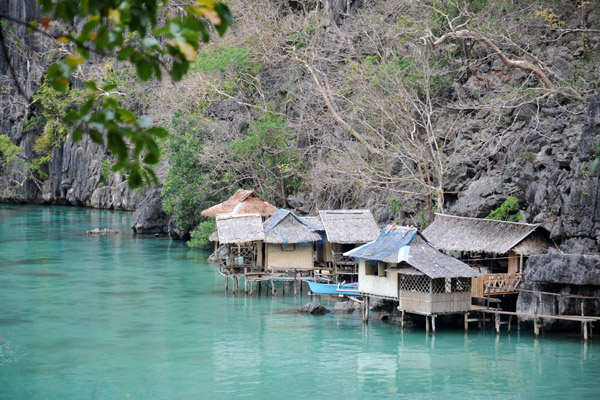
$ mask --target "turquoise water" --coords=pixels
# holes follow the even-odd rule
[[[136,237],[129,234],[130,213],[73,208],[0,205],[0,399],[141,399],[282,398],[375,399],[398,398],[600,398],[600,346],[582,342],[579,335],[547,335],[537,340],[528,332],[499,336],[474,329],[467,335],[441,326],[433,339],[420,330],[402,332],[396,327],[375,321],[364,327],[357,316],[309,316],[285,312],[309,301],[307,297],[234,296],[225,292],[223,280],[205,260],[206,253],[189,250],[183,243],[162,239]],[[84,231],[98,227],[116,229],[126,234],[110,237],[83,236]]]

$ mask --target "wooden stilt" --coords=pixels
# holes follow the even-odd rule
[[[583,331],[583,335],[584,341],[587,341],[588,339],[588,331],[587,326],[588,328],[588,323],[589,322],[585,321],[582,323]]]
[[[405,329],[404,328],[404,324],[405,312],[403,309],[401,312],[401,330]]]
[[[247,272],[247,268],[244,268],[244,289],[245,293],[248,293],[248,283]]]
[[[465,312],[464,315],[464,329],[465,333],[468,333],[468,312]]]
[[[517,317],[517,331],[519,335],[520,333],[521,322],[520,318]]]
[[[495,316],[495,327],[497,335],[501,334],[500,333],[500,317],[498,313],[496,311]]]
[[[507,333],[510,334],[511,330],[511,325],[512,317],[514,316],[510,315],[508,320]]]
[[[273,296],[275,292],[274,283],[274,272],[272,272],[271,277],[271,286],[272,294]]]
[[[425,317],[426,321],[426,335],[430,334],[429,333],[430,328],[429,321],[429,316],[426,315]]]
[[[436,316],[435,314],[431,316],[432,329],[432,333],[435,334],[436,330],[435,322]]]
[[[225,275],[225,288],[227,292],[228,290],[229,283],[229,279],[228,275]]]
[[[537,339],[538,336],[539,338],[539,326],[537,318],[534,318],[534,333]]]

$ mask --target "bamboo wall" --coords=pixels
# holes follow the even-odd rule
[[[467,292],[439,293],[429,293],[408,291],[400,290],[399,308],[409,312],[424,314],[439,314],[469,311],[471,307],[471,293]]]
[[[296,244],[294,250],[283,250],[281,244],[266,244],[265,263],[266,268],[283,270],[302,269],[314,269],[313,254],[313,245],[303,246]]]

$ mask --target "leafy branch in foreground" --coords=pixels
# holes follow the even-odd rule
[[[53,89],[63,93],[69,91],[75,71],[95,54],[103,57],[114,56],[120,61],[127,61],[135,67],[138,77],[143,81],[153,78],[161,80],[164,69],[174,82],[181,80],[196,57],[200,41],[206,42],[210,39],[209,28],[213,27],[219,35],[223,35],[232,22],[232,16],[226,5],[216,0],[196,0],[184,2],[183,16],[172,16],[167,12],[168,0],[38,0],[44,17],[27,23],[0,13],[0,19],[27,26],[31,33],[37,32],[55,39],[57,43],[69,44],[70,53],[47,69],[47,80]],[[84,82],[89,92],[79,110],[70,110],[65,119],[74,127],[73,140],[78,140],[87,132],[93,141],[106,144],[109,151],[116,155],[117,160],[112,169],[129,175],[129,186],[134,188],[157,180],[152,168],[160,161],[160,152],[157,140],[168,135],[167,129],[154,126],[148,117],[137,117],[134,112],[120,105],[117,97],[113,94],[117,86],[113,84],[101,86],[92,80]],[[83,22],[80,30],[52,35],[49,30],[52,21],[62,22],[61,26],[77,27]],[[0,24],[0,39],[2,43],[4,56],[10,66],[9,54],[6,50]],[[161,15],[167,15],[162,22]]]

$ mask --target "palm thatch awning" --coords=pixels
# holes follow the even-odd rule
[[[218,238],[219,243],[223,244],[242,243],[258,241],[263,241],[265,237],[263,228],[262,219],[260,214],[219,214],[216,218],[216,222]]]
[[[452,216],[443,214],[435,214],[435,221],[423,231],[423,236],[437,248],[446,251],[459,251],[482,252],[504,254],[519,244],[536,230],[541,225],[465,217]]]
[[[370,211],[368,210],[321,210],[319,214],[326,233],[327,239],[330,243],[350,244],[365,243],[376,239],[379,233],[379,229]]]
[[[235,194],[225,201],[202,211],[201,216],[215,216],[219,214],[240,214],[257,213],[264,217],[268,217],[274,214],[277,210],[277,208],[271,204],[262,200],[253,190],[247,190],[239,189]]]
[[[214,242],[218,241],[218,232],[216,231],[214,232],[209,236],[209,240],[212,242]]]
[[[321,235],[315,232],[316,227],[311,225],[289,210],[280,209],[263,223],[265,234],[265,243],[278,243],[282,244],[303,243],[313,243],[321,240]]]
[[[414,275],[421,273],[431,278],[466,278],[480,276],[480,274],[466,264],[437,250],[424,240],[415,228],[405,227],[389,226],[384,229],[376,240],[345,253],[343,255],[371,261],[399,264],[397,268],[388,268],[387,271],[403,274]]]

